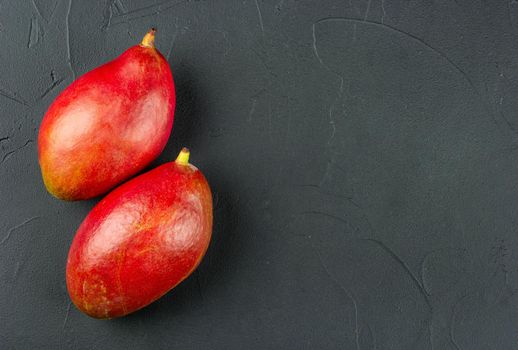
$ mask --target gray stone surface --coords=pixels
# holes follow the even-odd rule
[[[518,347],[518,40],[518,5],[517,1],[409,0],[271,1],[156,1],[2,0],[0,6],[0,349],[374,349],[508,350]],[[154,304],[124,319],[97,321],[79,313],[69,301],[64,275],[68,249],[77,227],[97,200],[73,203],[58,201],[46,193],[38,170],[36,142],[39,124],[48,105],[74,78],[111,59],[139,41],[149,27],[157,26],[157,46],[170,61],[178,91],[173,137],[155,165],[174,159],[183,144],[192,149],[192,162],[204,171],[213,189],[215,202],[214,239],[201,266],[188,280]]]

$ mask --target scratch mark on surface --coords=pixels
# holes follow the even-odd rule
[[[70,26],[69,19],[73,0],[69,0],[69,4],[67,10],[65,21],[66,27],[66,35],[67,55],[67,59],[74,81],[76,78],[76,74],[72,66],[71,57],[70,36]]]
[[[312,44],[314,53],[320,64],[324,67],[329,70],[329,69],[324,63],[318,52],[318,50],[316,46],[317,39],[316,38],[316,32],[315,28],[317,23],[316,21],[312,26],[312,35],[313,39]]]
[[[163,1],[158,3],[140,8],[122,13],[115,16],[116,17],[126,17],[130,15],[136,14],[140,14],[141,12],[145,12],[146,10],[150,10],[154,11],[163,5],[172,4],[174,5],[182,3],[182,1]]]
[[[43,38],[44,31],[42,26],[40,26],[40,23],[36,17],[32,17],[30,20],[29,27],[28,39],[27,44],[27,48],[31,48],[35,45],[40,41],[40,38]]]
[[[257,100],[256,98],[252,98],[252,104],[248,114],[248,122],[250,123],[252,121],[253,115],[254,114],[257,102]]]
[[[378,349],[377,345],[377,341],[376,336],[374,332],[368,323],[367,322],[367,327],[370,331],[371,337],[372,337],[373,345],[373,349],[371,350],[376,350]]]
[[[115,21],[114,25],[121,23],[126,23],[129,27],[129,22],[134,20],[139,19],[150,17],[154,15],[156,15],[161,11],[160,8],[151,13],[133,17],[129,18],[123,17],[121,16],[122,21]],[[118,18],[120,17],[116,17],[114,18]]]
[[[340,75],[339,74],[340,82],[339,90],[335,99],[329,108],[329,124],[331,125],[332,131],[331,129],[331,134],[327,142],[327,145],[330,146],[331,142],[334,138],[336,132],[336,128],[335,121],[332,115],[333,111],[333,107],[334,107],[336,103],[342,99],[343,95],[344,78]]]
[[[230,40],[228,38],[228,32],[223,30],[213,30],[214,32],[219,33],[222,35],[227,45],[225,45],[226,47],[223,56],[227,56],[228,54],[228,53],[232,47]]]
[[[188,2],[188,0],[183,0],[181,1],[165,1],[152,5],[147,6],[137,9],[121,13],[122,14],[113,15],[112,20],[110,23],[110,26],[114,26],[123,23],[127,23],[127,21],[131,21],[137,19],[152,16],[174,7]]]
[[[0,137],[0,143],[4,141],[6,141],[10,139],[10,136],[6,136],[4,137]]]
[[[171,40],[170,48],[166,56],[166,60],[168,61],[169,59],[177,39],[179,29],[178,26],[178,17],[175,17],[175,32],[172,41]]]
[[[68,304],[66,313],[62,327],[63,332],[64,331],[67,324],[71,308],[72,301],[71,303],[71,300]]]
[[[53,82],[57,81],[56,80],[56,73],[53,68],[50,72],[50,75]]]
[[[35,0],[31,0],[31,2],[36,11],[37,15],[41,18],[46,21],[46,20],[41,13],[38,7],[35,2]]]
[[[517,131],[515,127],[509,120],[503,111],[502,110],[503,98],[502,96],[499,103],[498,103],[500,107],[496,107],[497,111],[501,118],[506,124],[507,126],[512,132],[517,133]],[[497,104],[495,97],[494,95],[493,97],[493,103],[496,104]]]
[[[353,304],[355,313],[355,336],[356,350],[360,350],[359,336],[360,332],[359,333],[358,312],[358,307],[356,299],[353,296],[351,292],[347,289],[332,275],[327,266],[323,260],[320,253],[318,249],[315,248],[313,244],[310,245],[317,254],[320,263],[327,275],[336,286],[343,291],[344,294],[350,299]]]
[[[40,97],[40,100],[44,98],[53,90],[61,84],[64,80],[65,79],[61,78],[55,81],[44,91]]]
[[[253,47],[252,46],[252,51],[257,55],[259,59],[261,64],[270,76],[274,78],[278,78],[279,76],[273,70],[265,61],[266,57],[265,59],[264,55],[259,52]],[[269,78],[269,80],[271,84],[271,80]]]
[[[158,17],[161,13],[161,6],[160,4],[154,14],[155,18],[154,16],[154,22],[157,23],[158,23]]]
[[[127,12],[124,6],[120,0],[117,0],[117,3],[121,6],[116,6],[117,11],[118,10],[121,17],[119,23],[125,23],[127,27],[126,31],[128,35],[128,37],[130,37],[132,41],[138,41],[136,37],[130,32],[131,27],[130,23],[130,19],[124,16]],[[147,17],[145,16],[140,16],[143,17]]]
[[[427,262],[430,257],[435,251],[431,251],[424,257],[421,263],[420,272],[422,284],[424,289],[427,294],[427,295],[431,295],[428,284],[426,281],[425,276],[425,266]]]
[[[412,272],[408,266],[393,250],[380,240],[372,238],[361,239],[361,240],[368,241],[372,242],[376,244],[386,252],[402,267],[412,280],[415,285],[423,296],[426,303],[430,310],[432,310],[432,306],[429,300],[429,296],[420,282]]]
[[[35,0],[31,0],[33,6],[36,11],[37,15],[46,23],[50,23],[52,19],[55,12],[55,10],[57,7],[58,1],[56,1],[55,0],[54,5],[51,11],[48,19],[44,17],[37,5],[36,6]]]
[[[58,4],[58,2],[57,0],[54,4],[54,6],[51,11],[50,14],[48,22],[51,22],[56,9]]]
[[[40,218],[42,218],[39,216],[34,216],[13,227],[10,229],[8,231],[5,237],[0,241],[0,245],[4,244],[6,242],[10,239],[12,232],[13,232],[18,229],[31,222]]]
[[[381,23],[384,24],[384,19],[386,15],[385,6],[384,7],[385,3],[385,0],[381,0],[381,8],[382,10]]]
[[[450,330],[449,335],[450,341],[454,347],[458,350],[462,350],[462,349],[459,345],[455,339],[454,334],[454,324],[457,312],[458,307],[462,301],[468,297],[468,294],[466,294],[457,301],[453,307],[451,320],[450,321]]]
[[[115,0],[114,4],[116,8],[119,13],[125,13],[126,11],[125,7],[121,0]]]
[[[326,164],[326,167],[321,179],[319,183],[319,186],[322,186],[327,178],[331,169],[331,163],[329,160]]]
[[[16,96],[16,94],[6,90],[0,88],[0,95],[6,98],[23,105],[25,106],[29,106],[29,105],[26,101],[21,98]]]
[[[375,230],[374,227],[366,213],[364,207],[358,203],[351,197],[336,194],[327,192],[321,190],[321,185],[308,184],[306,185],[302,185],[297,185],[301,187],[316,188],[319,193],[337,198],[342,198],[346,200],[350,203],[355,207],[360,210],[361,216],[365,221],[371,234],[371,236],[375,234]],[[339,167],[334,163],[333,165],[342,171],[346,174],[345,170]]]
[[[15,269],[13,275],[13,279],[15,282],[17,278],[22,264],[22,262],[18,261],[16,264]]]
[[[372,0],[368,0],[367,6],[366,9],[364,16],[363,21],[366,21],[367,20],[371,5]]]
[[[29,24],[29,32],[27,46],[29,49],[32,46],[33,34],[34,19],[32,17],[31,20]]]
[[[257,8],[259,22],[262,34],[264,37],[264,26],[263,22],[262,13],[260,7],[258,3],[258,0],[254,0],[256,8]]]
[[[109,0],[106,4],[106,5],[103,12],[103,22],[100,29],[105,30],[110,26],[113,15],[112,7],[115,2],[115,0]]]
[[[490,109],[489,103],[475,85],[467,73],[458,65],[453,61],[442,51],[432,46],[422,39],[410,33],[389,25],[368,20],[362,20],[354,18],[344,17],[327,17],[318,20],[313,23],[313,31],[316,24],[328,21],[339,21],[350,22],[354,24],[353,40],[356,41],[356,24],[367,24],[396,32],[400,34],[408,37],[419,43],[446,60],[451,67],[462,75],[470,87],[480,100],[484,109],[491,117],[495,125],[498,125],[494,110]],[[487,85],[486,87],[486,93],[487,91]],[[314,39],[315,35],[313,35]]]
[[[348,202],[349,202],[354,206],[359,209],[363,209],[360,205],[355,202],[352,197],[347,196],[330,192],[324,191],[322,190],[321,186],[312,184],[304,184],[300,185],[296,185],[297,187],[310,188],[314,188],[316,189],[318,193],[328,196],[340,199],[344,199]]]
[[[304,212],[300,212],[299,215],[309,215],[307,214],[316,215],[327,217],[342,223],[348,226],[349,224],[349,222],[337,216],[323,212],[317,211],[302,211]]]
[[[262,94],[267,92],[267,90],[263,88],[257,92],[253,95],[249,97],[249,100],[253,102],[252,103],[248,114],[248,122],[251,122],[257,106],[257,103],[259,99]],[[266,70],[268,68],[264,63],[260,57],[261,64],[262,63]]]
[[[457,71],[464,77],[472,89],[481,97],[480,93],[466,72],[461,68],[454,62],[445,54],[441,50],[437,49],[426,42],[420,38],[412,34],[386,24],[384,24],[364,19],[365,20],[354,19],[356,18],[340,17],[326,17],[328,18],[323,18],[315,22],[313,25],[314,26],[319,23],[330,21],[341,21],[355,23],[365,24],[396,32],[403,35],[408,37],[418,42],[432,51],[444,59]]]
[[[111,26],[111,22],[114,15],[114,7],[116,11],[117,9],[117,15],[120,15],[125,13],[126,12],[125,8],[123,4],[120,0],[112,0],[108,1],[103,12],[103,18],[104,20],[102,26],[101,24],[101,29],[105,31]]]
[[[28,145],[34,141],[31,139],[30,139],[26,141],[25,144],[5,154],[0,162],[0,164],[2,164],[8,159],[15,153],[20,150],[24,148]]]
[[[316,46],[317,41],[316,34],[316,21],[312,27],[312,34],[313,40],[312,44],[314,53],[319,62],[325,69],[329,71],[335,75],[339,78],[340,83],[337,95],[332,103],[329,107],[328,115],[329,117],[329,124],[331,127],[331,133],[327,143],[328,147],[335,136],[336,130],[336,126],[335,121],[332,115],[333,111],[333,108],[337,102],[341,100],[343,96],[344,78],[342,75],[336,72],[326,65],[323,61],[318,51],[317,44]]]
[[[282,8],[283,8],[284,2],[286,0],[280,0],[275,7],[276,11],[277,12],[281,12]]]

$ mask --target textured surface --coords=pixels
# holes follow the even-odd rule
[[[0,282],[0,348],[5,349],[362,349],[515,350],[518,343],[518,97],[518,2],[510,0],[449,0],[225,1],[48,0],[4,1],[0,1]],[[67,251],[76,229],[96,200],[71,204],[57,201],[45,192],[38,169],[35,142],[40,121],[51,100],[79,75],[111,59],[138,41],[150,26],[158,26],[157,45],[172,65],[178,94],[173,138],[156,164],[174,159],[182,144],[192,148],[191,161],[204,171],[214,192],[215,216],[214,238],[202,265],[191,278],[152,306],[123,319],[103,322],[86,317],[69,304],[64,275]]]

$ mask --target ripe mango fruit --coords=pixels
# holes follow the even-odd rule
[[[189,151],[183,148],[175,162],[169,162],[130,180],[112,191],[94,207],[79,227],[69,251],[66,272],[67,288],[72,301],[82,311],[90,316],[103,319],[123,316],[144,307],[159,298],[189,276],[199,264],[209,245],[212,232],[212,199],[210,187],[202,173],[194,166],[189,163]]]
[[[57,198],[68,200],[80,200],[99,196],[143,169],[162,152],[170,135],[173,123],[176,98],[173,77],[167,61],[154,45],[155,30],[151,29],[145,36],[140,44],[130,48],[117,58],[81,76],[63,91],[50,106],[42,121],[38,137],[38,157],[44,183],[48,191]]]

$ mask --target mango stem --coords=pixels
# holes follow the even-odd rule
[[[150,48],[154,48],[155,47],[154,44],[156,29],[155,28],[151,28],[146,34],[142,40],[140,45],[144,47]]]
[[[183,147],[178,156],[175,162],[178,164],[182,165],[186,165],[189,164],[189,160],[190,152],[188,148],[184,147]]]

